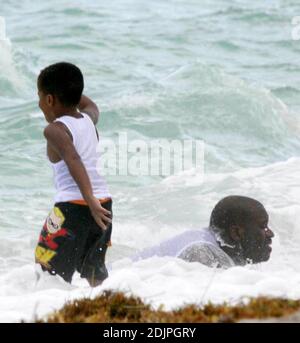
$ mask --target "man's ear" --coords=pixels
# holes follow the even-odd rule
[[[55,100],[53,96],[54,95],[48,94],[46,97],[46,101],[48,105],[48,106],[53,107]]]
[[[241,227],[237,225],[232,225],[229,230],[229,234],[231,238],[234,242],[239,242],[243,239],[244,235],[244,229]]]

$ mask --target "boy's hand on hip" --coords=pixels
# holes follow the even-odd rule
[[[111,214],[111,212],[102,207],[98,198],[93,197],[89,202],[88,204],[92,215],[94,218],[97,224],[104,230],[108,229],[107,228],[107,224],[109,223],[112,223]]]

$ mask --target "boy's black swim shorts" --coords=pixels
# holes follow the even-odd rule
[[[69,202],[57,203],[47,218],[41,232],[38,244],[35,251],[35,259],[43,268],[52,274],[59,274],[66,282],[71,282],[74,272],[78,271],[83,279],[84,278],[95,281],[102,281],[107,278],[108,274],[105,264],[105,256],[107,248],[110,244],[112,225],[108,224],[108,228],[104,231],[99,227],[92,216],[88,206],[76,204]],[[108,198],[106,202],[101,203],[103,207],[112,212],[112,200]]]

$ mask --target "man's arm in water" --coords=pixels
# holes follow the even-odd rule
[[[58,123],[52,123],[47,126],[44,131],[44,135],[52,149],[64,160],[67,165],[71,175],[77,184],[85,201],[88,205],[95,220],[100,227],[105,231],[107,223],[111,223],[111,213],[102,207],[98,199],[94,197],[90,180],[85,167],[73,144],[71,137],[68,134],[63,123],[56,122]]]
[[[100,112],[98,107],[91,99],[84,95],[82,95],[80,102],[78,106],[79,111],[83,112],[90,116],[90,117],[95,125],[96,125],[99,119]]]

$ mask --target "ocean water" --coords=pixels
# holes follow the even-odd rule
[[[122,290],[140,296],[155,307],[163,304],[166,310],[190,303],[223,302],[233,303],[251,296],[264,295],[300,298],[300,229],[299,225],[300,199],[300,86],[298,81],[300,69],[300,41],[292,40],[292,18],[300,14],[300,3],[295,0],[271,0],[267,2],[239,0],[184,0],[147,1],[141,0],[92,1],[86,0],[40,2],[36,0],[1,1],[0,14],[6,21],[6,39],[0,40],[0,196],[0,322],[31,320],[37,315],[42,316],[60,307],[68,300],[85,296],[94,296],[106,289]],[[58,278],[45,275],[37,282],[34,263],[34,250],[42,224],[53,204],[54,189],[51,170],[46,158],[43,130],[46,124],[37,104],[36,78],[40,70],[47,65],[64,59],[77,64],[85,75],[86,91],[103,110],[98,128],[102,138],[117,140],[118,132],[127,132],[130,139],[140,138],[148,142],[154,139],[196,139],[205,141],[205,175],[191,176],[187,173],[166,177],[111,176],[107,178],[114,200],[113,246],[108,253],[108,261],[112,268],[110,276],[101,286],[93,290],[75,274],[73,285],[68,285]],[[264,204],[270,215],[270,226],[276,234],[270,261],[257,265],[220,270],[211,269],[196,263],[189,263],[173,258],[154,258],[134,263],[127,258],[135,251],[157,243],[187,229],[206,226],[212,209],[217,201],[228,194],[239,194],[256,198]]]

